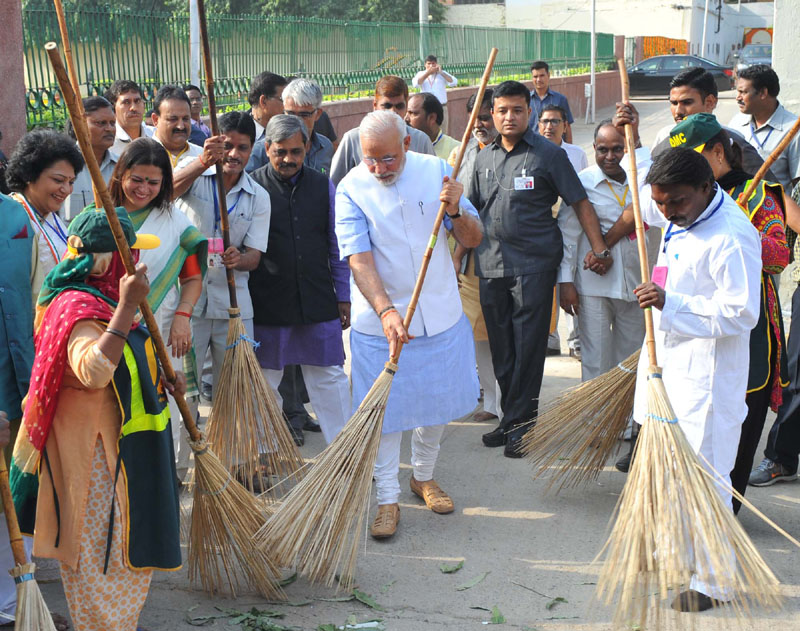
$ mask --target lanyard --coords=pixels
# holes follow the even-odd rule
[[[711,218],[717,212],[724,202],[724,195],[708,215],[698,220],[687,228],[678,230],[673,233],[674,224],[671,223],[666,232],[664,239],[663,253],[666,253],[669,241],[674,237],[690,231],[700,224]]]
[[[221,212],[219,207],[217,182],[216,179],[216,175],[212,175],[212,180],[213,191],[214,213],[215,218],[214,227],[214,234],[219,233],[219,225],[221,221]],[[236,199],[236,200],[232,206],[228,208],[228,213],[229,217],[232,215],[239,202],[242,195],[243,190],[241,187]]]
[[[623,195],[622,199],[617,195],[612,186],[610,182],[606,178],[605,182],[622,209],[624,209],[626,205],[626,201],[630,186],[626,185]]]
[[[770,127],[769,131],[766,136],[763,142],[759,141],[759,140],[756,136],[756,130],[754,125],[751,121],[750,127],[751,131],[751,139],[755,141],[759,148],[759,149],[764,150],[764,146],[768,141],[774,128]]]
[[[168,153],[174,170],[175,166],[176,167],[179,160],[183,154],[189,150],[189,144],[187,143],[186,147],[182,150],[176,155],[174,157],[169,151]]]
[[[58,263],[60,259],[54,238],[55,237],[66,247],[68,237],[65,231],[59,222],[57,215],[55,216],[54,224],[50,224],[32,205],[22,194],[15,193],[13,196],[15,200],[21,203],[32,222],[39,226],[39,232],[43,237],[50,250],[55,262]],[[48,227],[53,235],[48,234]]]

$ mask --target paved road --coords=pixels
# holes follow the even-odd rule
[[[157,573],[140,624],[149,629],[183,630],[192,628],[184,619],[190,609],[192,617],[217,613],[214,606],[244,610],[254,606],[286,613],[282,624],[312,631],[324,623],[344,624],[352,614],[359,622],[378,617],[389,631],[479,630],[492,616],[487,610],[497,606],[506,619],[504,628],[541,631],[610,630],[610,610],[592,601],[599,567],[591,564],[605,540],[608,522],[626,478],[609,466],[596,483],[555,495],[545,493],[546,482],[533,480],[531,467],[524,461],[505,459],[500,450],[483,448],[479,436],[491,427],[465,418],[450,424],[444,436],[436,478],[455,500],[455,514],[435,516],[407,489],[410,475],[408,438],[404,442],[401,475],[401,524],[395,539],[380,543],[366,538],[356,577],[360,588],[373,596],[387,611],[375,612],[357,602],[327,602],[312,599],[334,596],[334,591],[308,585],[300,579],[286,589],[290,601],[314,600],[306,606],[268,605],[250,594],[235,601],[190,590],[185,570],[173,574]],[[797,550],[750,513],[744,512],[741,521],[784,586],[787,603],[783,612],[763,614],[743,628],[755,630],[800,629],[800,573]],[[800,483],[750,490],[747,497],[795,536],[800,538]],[[579,379],[579,362],[565,357],[548,358],[542,396],[545,402]],[[671,119],[662,101],[637,101],[642,117],[642,135],[645,143]],[[42,586],[48,603],[56,612],[67,610],[59,583]],[[593,127],[577,123],[574,129],[575,142],[590,151]],[[726,612],[696,615],[696,630],[710,629]],[[320,435],[308,434],[303,456],[312,457],[324,446]],[[717,111],[725,123],[735,111],[735,102],[724,97]],[[439,564],[454,564],[462,560],[465,566],[456,574],[443,574]],[[461,592],[455,588],[485,574],[483,581]],[[204,628],[233,629],[221,618]],[[598,120],[610,115],[611,109],[598,112]]]

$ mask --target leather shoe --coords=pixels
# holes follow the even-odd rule
[[[412,473],[410,481],[410,487],[413,493],[425,501],[427,507],[434,512],[438,514],[447,514],[453,512],[454,506],[452,499],[444,492],[434,480],[425,481],[421,482],[416,480]]]
[[[384,539],[392,537],[396,532],[400,517],[399,505],[397,503],[389,504],[379,505],[375,519],[371,527],[370,532],[371,536],[376,539]]]
[[[701,612],[712,608],[724,606],[726,602],[715,599],[695,590],[688,590],[679,594],[673,601],[671,605],[672,609],[682,612]]]
[[[533,426],[530,424],[524,424],[526,425],[516,427],[508,432],[507,437],[507,441],[504,450],[504,456],[510,458],[522,458],[524,455],[522,451],[522,440],[526,433]]]
[[[316,422],[309,416],[305,420],[302,428],[304,431],[308,431],[318,433],[322,431],[320,425]]]
[[[501,425],[489,433],[483,434],[482,438],[483,444],[487,447],[496,447],[505,446],[507,438],[505,428]]]

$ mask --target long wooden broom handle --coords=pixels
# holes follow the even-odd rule
[[[76,70],[66,23],[65,15],[63,5],[61,0],[53,0],[54,4],[65,57],[72,87],[76,95],[80,95],[80,86]],[[81,114],[81,123],[85,124],[82,100],[78,97],[79,110]]]
[[[44,45],[66,103],[79,145],[95,188],[98,192],[118,249],[128,274],[135,274],[135,266],[132,255],[101,172],[84,127],[75,124],[80,115],[78,104],[78,98],[69,81],[66,70],[55,43],[50,42]],[[163,370],[168,380],[173,384],[177,378],[159,328],[149,304],[145,298],[140,305],[140,310],[146,323]],[[174,397],[181,413],[184,424],[192,440],[196,442],[202,438],[187,403],[181,394],[175,392]]]
[[[740,197],[745,205],[754,192],[756,188],[767,172],[788,146],[800,128],[800,118],[798,118],[787,133],[767,158],[762,165],[743,193]]]
[[[432,231],[416,281],[414,289],[403,322],[404,328],[408,331],[416,309],[432,254],[438,238],[438,234],[446,211],[446,203],[442,201],[434,222]],[[464,154],[474,126],[492,70],[498,52],[498,48],[492,48],[480,83],[475,102],[466,127],[464,131],[450,178],[454,180],[458,176]],[[396,363],[404,346],[400,341],[396,347],[395,353],[390,359],[391,363]]]
[[[635,144],[632,124],[625,124],[625,131],[626,149],[630,162],[629,187],[632,193],[633,208],[642,283],[650,282],[649,260],[646,247],[644,226],[642,218],[638,182],[638,175],[635,151]],[[645,340],[651,366],[656,366],[657,362],[652,309],[647,307],[644,311],[646,330]],[[622,101],[626,103],[629,99],[629,81],[624,59],[617,59],[622,90]]]
[[[211,57],[204,0],[197,0],[201,40],[202,44],[204,65],[211,131],[213,136],[219,135],[215,98],[212,59]],[[230,246],[229,219],[225,187],[223,181],[222,162],[217,162],[215,166],[218,204],[220,213],[220,223],[224,248],[226,251]],[[226,279],[228,287],[230,303],[232,309],[238,308],[234,270],[226,267]]]
[[[15,564],[19,565],[23,565],[27,563],[27,558],[15,508],[9,482],[9,474],[7,469],[5,456],[0,449],[0,497],[1,497],[7,524],[8,533]]]

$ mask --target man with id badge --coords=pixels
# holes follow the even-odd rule
[[[487,329],[495,373],[501,392],[501,406],[505,417],[496,430],[482,436],[486,447],[505,446],[504,456],[520,458],[520,440],[538,414],[538,400],[542,381],[556,275],[562,258],[562,236],[551,209],[559,197],[574,210],[592,248],[593,256],[588,264],[593,272],[603,274],[611,267],[613,259],[600,230],[600,224],[581,183],[564,150],[534,132],[527,124],[531,113],[529,90],[517,81],[505,81],[495,88],[492,99],[492,116],[499,135],[478,154],[468,196],[479,212],[484,228],[484,238],[476,250],[476,273],[480,280],[480,298]]]
[[[652,226],[665,228],[651,282],[639,285],[634,291],[642,308],[653,307],[656,347],[665,387],[680,426],[693,450],[704,458],[723,480],[717,487],[724,500],[732,509],[729,474],[735,464],[742,423],[747,415],[746,396],[749,368],[749,337],[759,318],[762,262],[760,234],[734,200],[717,185],[707,159],[693,149],[678,147],[657,156],[651,165],[641,197],[643,220]],[[680,594],[671,606],[681,611],[700,611],[714,607],[730,598],[711,581],[703,583],[694,575],[687,591]],[[638,369],[634,406],[634,419],[641,424],[647,416],[648,353],[642,352]],[[700,542],[710,535],[701,532],[695,535]],[[698,555],[697,564],[708,562]]]
[[[270,213],[269,194],[244,171],[255,140],[255,125],[252,118],[246,113],[234,111],[219,118],[220,137],[225,145],[221,155],[222,169],[230,226],[230,247],[223,251],[215,169],[186,171],[183,180],[188,186],[175,201],[176,205],[208,239],[208,268],[203,285],[203,291],[194,309],[192,323],[196,357],[202,362],[210,348],[213,370],[213,388],[217,385],[224,357],[229,321],[230,302],[226,277],[226,267],[234,270],[237,298],[242,320],[249,337],[253,338],[253,308],[248,286],[249,271],[255,269],[268,243]],[[205,161],[201,166],[213,166],[220,158],[209,164]]]

